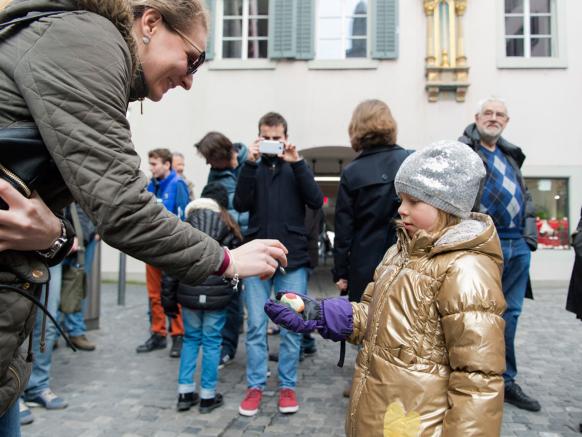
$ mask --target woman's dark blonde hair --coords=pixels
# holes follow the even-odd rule
[[[387,104],[377,99],[371,99],[360,103],[354,110],[348,131],[352,148],[357,152],[361,150],[383,145],[391,145],[396,144],[397,138],[397,124],[393,117]]]
[[[230,214],[224,207],[219,205],[220,209],[220,217],[234,235],[238,240],[239,244],[243,241],[243,237],[240,228]]]
[[[209,23],[208,13],[202,1],[203,0],[129,0],[135,18],[140,17],[147,8],[152,8],[158,11],[169,26],[185,33],[191,32],[193,27],[193,23],[200,25],[208,32]]]
[[[6,8],[6,7],[11,0],[0,0],[0,11],[1,11]]]

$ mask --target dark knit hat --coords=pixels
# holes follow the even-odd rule
[[[201,197],[208,198],[215,200],[222,208],[228,209],[228,193],[225,187],[221,184],[217,182],[211,182],[204,187],[201,194]]]

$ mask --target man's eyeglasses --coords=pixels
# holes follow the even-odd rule
[[[189,54],[188,57],[187,74],[191,75],[195,74],[199,67],[204,63],[206,54],[205,51],[201,50],[192,40],[179,30],[169,25],[167,26],[176,33],[185,41],[193,47],[199,54],[196,56]]]
[[[486,110],[482,112],[482,115],[486,118],[490,118],[494,119],[499,118],[502,120],[506,120],[508,118],[507,114],[506,114],[502,112],[498,112],[490,110]]]

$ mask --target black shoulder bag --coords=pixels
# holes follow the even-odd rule
[[[6,180],[24,196],[30,198],[34,190],[41,185],[56,166],[49,153],[36,126],[0,129],[0,178]],[[45,285],[45,305],[27,291],[9,284],[1,284],[1,288],[17,293],[33,303],[44,312],[41,340],[41,351],[44,351],[44,335],[47,316],[64,338],[71,349],[76,350],[53,316],[49,313],[46,307],[49,290],[47,281]],[[4,23],[0,23],[0,31],[12,25],[22,25],[27,24],[42,17],[64,12],[65,11],[53,11],[40,13],[31,13]],[[32,331],[26,361],[32,361],[31,347],[32,343]],[[0,197],[0,209],[8,209],[7,205]],[[56,174],[61,175],[57,170]]]
[[[28,198],[50,175],[60,175],[53,160],[45,146],[39,131],[35,125],[26,127],[20,127],[0,129],[0,177],[8,182],[23,195]],[[66,11],[52,11],[43,13],[31,13],[4,23],[0,23],[0,31],[10,26],[22,26],[43,17],[65,12]],[[0,197],[0,209],[7,209],[7,205]]]

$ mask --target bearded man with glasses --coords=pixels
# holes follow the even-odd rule
[[[500,239],[504,261],[502,286],[507,305],[505,317],[506,370],[504,374],[505,390],[505,401],[522,409],[535,412],[541,409],[539,402],[523,392],[521,388],[515,381],[517,374],[517,367],[515,351],[515,339],[518,320],[529,285],[529,273],[531,254],[537,247],[537,231],[535,220],[533,203],[520,169],[525,159],[525,155],[520,148],[510,143],[501,136],[510,119],[505,101],[496,97],[490,97],[480,102],[475,117],[475,123],[468,125],[459,140],[473,149],[482,159],[486,168],[486,176],[482,182],[473,210],[488,214],[492,217]]]

